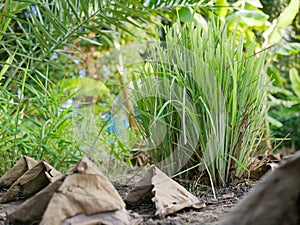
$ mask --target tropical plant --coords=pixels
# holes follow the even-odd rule
[[[124,39],[124,33],[134,36],[139,35],[139,31],[133,28],[147,26],[147,23],[159,20],[156,16],[162,14],[167,22],[176,20],[178,14],[182,23],[192,19],[204,28],[208,28],[204,15],[210,15],[212,10],[221,17],[223,22],[228,10],[226,1],[184,1],[144,1],[132,0],[128,1],[78,0],[41,0],[22,1],[4,0],[0,5],[0,79],[1,117],[0,122],[3,122],[0,130],[2,140],[0,150],[10,164],[4,166],[3,171],[14,162],[20,154],[26,154],[31,153],[38,158],[45,157],[56,165],[60,165],[76,160],[82,153],[76,150],[77,146],[74,137],[68,135],[72,130],[70,124],[70,118],[73,113],[69,108],[62,108],[65,102],[74,96],[74,92],[68,93],[62,81],[66,77],[71,87],[79,80],[80,67],[92,58],[83,56],[88,52],[98,52],[116,47],[120,44],[129,44]],[[101,82],[92,80],[93,85],[89,85],[91,81],[89,71],[81,83],[88,83],[89,88],[81,91],[81,93],[92,90],[98,96],[103,95],[107,99],[114,97],[116,93],[115,88],[118,82],[114,82],[117,76],[103,87],[111,88],[100,93],[94,90]],[[195,117],[192,112],[188,114],[189,118],[196,121]],[[58,150],[57,154],[51,152],[51,145]],[[251,18],[251,12],[249,20],[254,19],[255,25],[257,17]],[[109,108],[105,99],[104,109]],[[172,115],[172,107],[167,115]],[[236,164],[240,159],[232,159]],[[103,78],[97,75],[97,81]],[[254,31],[257,26],[249,28]],[[235,8],[232,12],[240,12]],[[120,85],[126,85],[123,80]],[[59,152],[63,149],[68,152]],[[251,1],[247,1],[248,7]],[[172,145],[176,143],[176,137]],[[30,134],[25,135],[24,131]],[[225,175],[228,177],[228,170]],[[182,47],[190,49],[186,46]]]
[[[297,40],[297,20],[299,20],[299,13],[300,3],[296,0],[291,0],[284,10],[282,10],[277,18],[272,21],[272,25],[264,34],[265,41],[263,45],[264,47],[276,44],[270,49],[268,57],[269,64],[267,72],[274,84],[270,87],[270,93],[269,97],[271,105],[268,119],[269,119],[271,131],[271,135],[280,141],[289,137],[287,140],[292,136],[292,142],[284,142],[283,144],[294,150],[299,148],[300,144],[298,136],[299,131],[297,126],[295,126],[295,120],[299,120],[298,107],[299,103],[298,88],[298,73],[300,72],[299,61],[299,55],[300,51],[299,38]],[[276,145],[278,148],[278,141],[276,141]]]
[[[152,52],[152,57],[148,59],[144,72],[135,78],[134,95],[140,118],[139,123],[143,130],[145,136],[153,147],[151,155],[156,163],[161,162],[160,167],[172,175],[183,169],[196,169],[198,176],[205,168],[210,178],[212,185],[226,185],[235,177],[240,178],[247,171],[253,156],[259,149],[259,145],[265,130],[264,121],[266,110],[266,95],[267,79],[264,71],[265,61],[265,52],[257,54],[254,49],[255,42],[250,45],[247,52],[243,51],[244,41],[240,38],[237,46],[235,42],[235,33],[228,35],[226,26],[221,26],[215,22],[209,22],[210,29],[206,31],[198,27],[194,27],[192,23],[181,26],[177,24],[167,30],[166,43],[157,43]]]
[[[67,169],[70,164],[75,162],[82,154],[78,149],[78,144],[72,133],[72,109],[64,107],[65,102],[73,98],[75,93],[67,94],[62,86],[56,82],[65,78],[76,77],[78,72],[76,52],[80,52],[76,44],[80,41],[88,44],[97,46],[106,44],[119,29],[131,33],[127,28],[128,23],[138,26],[138,21],[150,20],[146,9],[142,7],[138,1],[125,1],[121,2],[103,1],[79,1],[75,0],[67,1],[50,1],[46,0],[40,1],[18,1],[6,0],[0,4],[0,31],[0,46],[0,54],[1,58],[0,69],[1,126],[0,130],[1,136],[0,153],[6,163],[1,166],[1,173],[11,166],[23,153],[38,159],[44,158],[62,169]]]
[[[229,1],[227,10],[223,9],[223,13],[219,14],[218,19],[228,24],[230,33],[235,31],[237,24],[237,36],[245,36],[246,46],[247,49],[247,43],[251,43],[255,37],[257,41],[256,48],[270,48],[268,52],[268,66],[267,73],[273,83],[269,88],[270,112],[265,123],[270,123],[271,132],[266,131],[266,141],[269,151],[273,150],[270,140],[275,140],[274,142],[277,147],[278,141],[282,141],[282,138],[289,136],[289,133],[293,133],[294,143],[300,143],[297,140],[297,127],[291,125],[295,123],[290,122],[298,117],[294,107],[290,106],[297,104],[297,96],[293,95],[289,71],[294,68],[299,72],[299,46],[297,37],[299,20],[299,1],[295,0],[276,0],[274,1],[263,0],[259,1]],[[227,1],[221,1],[224,5]]]
[[[146,7],[139,1],[132,1],[74,0],[60,0],[56,1],[48,0],[17,1],[5,0],[0,3],[0,55],[1,109],[2,113],[1,120],[2,124],[1,131],[2,144],[0,150],[5,159],[11,158],[9,165],[4,165],[3,172],[22,154],[30,154],[38,158],[45,157],[56,165],[62,165],[67,160],[72,160],[82,153],[75,153],[74,137],[69,137],[71,112],[69,108],[61,111],[62,104],[73,96],[66,93],[65,88],[56,83],[66,78],[78,78],[80,72],[78,63],[83,57],[78,57],[78,53],[83,54],[89,50],[89,46],[96,47],[98,51],[115,47],[113,41],[121,30],[133,35],[131,27],[143,27],[146,22],[152,22],[151,7]],[[69,143],[65,153],[74,155],[72,159],[65,159],[54,153],[62,149],[52,150],[49,143],[61,143],[68,139],[65,143]],[[34,147],[39,145],[44,148],[33,148],[31,153],[29,146]],[[172,4],[184,4],[183,0]],[[56,124],[60,124],[59,128],[54,128]],[[26,130],[32,134],[23,134]],[[55,144],[53,148],[62,148]],[[45,138],[48,140],[45,148]],[[68,150],[69,146],[73,150]]]
[[[27,73],[25,72],[23,81],[12,80],[9,85],[15,85],[20,87],[18,94],[14,94],[10,87],[6,87],[7,82],[0,86],[0,105],[1,109],[0,126],[0,134],[1,138],[0,147],[0,153],[3,160],[0,170],[1,175],[9,168],[11,168],[23,154],[38,159],[46,159],[56,167],[64,171],[68,170],[82,155],[75,141],[71,132],[66,132],[72,130],[72,119],[73,113],[70,108],[64,107],[64,103],[73,96],[65,96],[58,90],[54,90],[50,85],[46,87],[37,80],[39,87],[43,90],[38,90],[25,83]]]

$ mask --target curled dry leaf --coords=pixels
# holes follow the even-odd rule
[[[45,161],[43,160],[38,163],[28,170],[12,184],[5,194],[1,196],[0,201],[0,203],[3,203],[14,200],[20,197],[24,197],[35,194],[36,193],[41,190],[48,185],[48,184],[61,176],[61,173]]]
[[[87,157],[83,157],[73,170],[73,173],[67,176],[62,184],[53,195],[45,212],[42,220],[40,224],[43,225],[58,225],[62,224],[64,220],[69,219],[79,214],[83,214],[87,216],[98,214],[97,219],[107,217],[107,212],[115,212],[125,210],[125,204],[112,184]],[[126,219],[122,219],[118,218],[110,217],[111,221],[106,224],[123,224],[121,225],[130,224],[129,219],[129,214],[127,214],[122,216],[127,218]],[[73,220],[73,223],[70,219],[68,224],[76,224],[79,218]],[[85,223],[85,221],[81,221],[81,225]],[[81,219],[85,218],[83,215]]]
[[[270,170],[274,170],[279,167],[282,163],[286,162],[286,159],[284,159],[283,155],[279,153],[273,154],[275,153],[269,152],[264,153],[266,154],[255,156],[257,157],[253,158],[251,162],[249,167],[250,175],[250,179],[254,180],[258,180],[265,174]],[[244,176],[244,178],[249,178],[248,175],[249,175],[247,171],[245,171]]]
[[[101,224],[110,225],[124,225],[128,224],[129,225],[138,223],[138,219],[136,223],[130,218],[128,212],[124,209],[120,209],[120,210],[109,212],[105,212],[91,215],[79,214],[73,217],[67,219],[61,224],[64,225],[97,225]]]
[[[26,201],[16,210],[8,214],[8,221],[21,224],[29,224],[35,221],[41,220],[40,225],[57,225],[66,224],[70,225],[81,224],[96,224],[119,225],[130,225],[136,223],[131,218],[125,208],[125,204],[114,187],[110,182],[87,157],[83,157],[78,163],[69,175],[62,177],[49,185],[30,199]]]
[[[11,169],[0,178],[0,188],[7,188],[9,187],[19,178],[28,170],[30,169],[38,163],[37,161],[32,158],[26,156],[22,156]]]
[[[64,179],[64,175],[61,178],[50,184],[31,198],[28,199],[24,202],[16,209],[7,213],[7,219],[10,223],[15,224],[19,224],[21,225],[34,223],[32,222],[36,221],[40,221],[54,193],[61,185]]]
[[[192,207],[198,209],[205,207],[205,203],[201,201],[189,192],[183,187],[179,184],[170,178],[156,167],[155,166],[151,166],[143,178],[138,182],[130,193],[126,196],[124,200],[128,205],[132,205],[151,201],[155,203],[156,209],[156,215],[163,217],[169,214],[174,213],[184,208]]]

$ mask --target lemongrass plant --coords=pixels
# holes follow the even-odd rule
[[[248,169],[254,154],[258,151],[264,132],[264,121],[267,108],[266,101],[266,91],[267,79],[264,71],[265,57],[265,52],[255,54],[254,43],[246,47],[242,38],[236,40],[234,33],[228,33],[226,27],[220,25],[215,22],[210,22],[208,31],[192,25],[177,25],[167,30],[166,42],[157,44],[149,50],[151,57],[147,59],[144,71],[134,78],[134,95],[139,116],[138,122],[150,144],[150,152],[153,160],[165,171],[172,175],[182,173],[192,169],[200,173],[205,170],[209,176],[212,185],[227,185],[234,176],[240,178]]]

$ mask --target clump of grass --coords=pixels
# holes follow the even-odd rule
[[[173,175],[179,171],[187,172],[191,168],[199,174],[205,170],[209,176],[212,185],[227,185],[234,176],[240,178],[248,168],[252,157],[258,150],[264,131],[264,122],[266,110],[266,87],[267,81],[264,71],[265,53],[255,54],[254,43],[246,48],[242,37],[237,41],[234,33],[228,34],[225,26],[221,26],[214,22],[210,22],[208,31],[192,25],[177,25],[167,30],[166,42],[157,44],[150,50],[152,57],[148,59],[143,72],[134,78],[134,95],[140,118],[138,122],[149,142],[152,147],[151,154],[153,161],[159,164],[162,169]]]
[[[0,175],[4,173],[15,164],[20,157],[26,155],[35,158],[36,160],[45,159],[60,171],[65,172],[79,160],[82,155],[75,140],[72,130],[73,126],[72,120],[73,112],[71,108],[63,107],[64,103],[69,99],[73,97],[64,93],[49,80],[47,76],[33,76],[26,70],[19,73],[19,77],[11,76],[15,79],[8,79],[0,85],[0,155],[2,162],[0,169]]]

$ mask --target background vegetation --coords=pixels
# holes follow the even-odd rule
[[[128,118],[114,120],[114,113],[110,110],[123,87],[133,78],[122,74],[116,65],[120,64],[119,51],[111,51],[123,46],[152,40],[156,42],[168,40],[179,44],[188,49],[203,36],[188,37],[195,41],[172,39],[168,34],[175,32],[174,27],[192,23],[212,38],[212,45],[222,41],[229,54],[233,54],[232,48],[235,44],[240,54],[232,55],[232,59],[243,60],[248,57],[249,67],[254,57],[249,56],[266,49],[266,69],[270,84],[266,89],[270,108],[268,116],[264,118],[266,129],[263,133],[261,149],[274,150],[281,138],[291,138],[290,141],[284,141],[280,147],[296,150],[300,148],[299,129],[296,122],[299,117],[300,80],[299,75],[300,55],[299,32],[300,21],[298,0],[280,0],[272,1],[263,0],[215,1],[143,1],[67,0],[19,1],[5,0],[0,3],[0,152],[2,160],[0,171],[1,175],[18,160],[21,155],[27,155],[39,159],[44,158],[62,171],[67,171],[84,153],[89,153],[91,157],[104,164],[112,158],[128,165],[147,162],[138,157],[142,143],[140,136],[146,136],[147,132],[146,126],[141,127],[133,121],[147,123],[147,119],[133,116],[135,112],[133,106],[127,105],[127,111],[132,115]],[[252,143],[237,151],[245,151],[246,155],[234,155],[225,147],[227,155],[216,164],[217,171],[222,169],[221,163],[227,168],[222,176],[212,168],[208,170],[215,184],[227,183],[229,176],[228,158],[236,164],[234,168],[242,170],[237,175],[248,169],[247,152],[252,153]],[[156,149],[152,159],[159,162],[165,151],[170,151],[169,147]],[[125,138],[119,135],[124,132],[117,130],[121,121],[129,122],[123,125],[130,130]],[[220,27],[226,25],[225,33],[210,26],[212,17]],[[188,166],[197,165],[204,155],[193,157],[194,162]],[[205,136],[201,142],[202,149],[206,149],[209,137]],[[197,98],[202,95],[193,89],[189,90],[191,96]],[[163,115],[165,119],[172,115],[170,109],[166,107]],[[208,123],[197,128],[209,126],[207,132],[214,125]],[[126,59],[136,58],[127,51]],[[215,100],[202,99],[208,105]],[[207,116],[203,107],[199,112]],[[176,138],[172,139],[172,145],[176,144]],[[96,148],[93,153],[89,152],[91,148]],[[223,129],[231,129],[225,124]],[[236,112],[225,109],[232,114]],[[221,56],[221,61],[227,57]],[[225,137],[228,142],[231,137]],[[229,102],[228,108],[232,107]],[[232,38],[227,42],[228,37]]]

